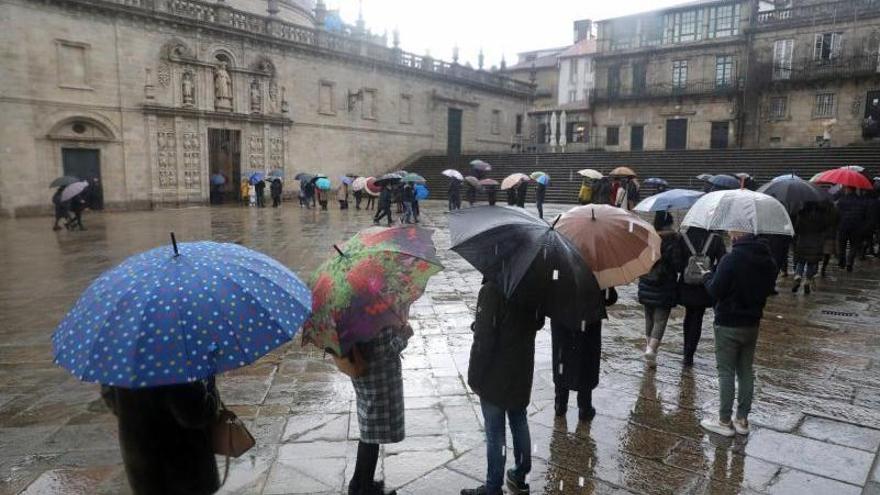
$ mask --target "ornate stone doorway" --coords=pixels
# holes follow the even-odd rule
[[[237,202],[241,199],[240,188],[241,178],[241,134],[240,130],[220,129],[208,129],[208,143],[210,178],[210,198],[211,204],[217,204]],[[219,177],[223,178],[222,183]]]

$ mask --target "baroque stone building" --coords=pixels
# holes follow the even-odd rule
[[[0,215],[20,215],[47,211],[50,181],[63,173],[93,179],[99,201],[116,208],[147,208],[158,204],[205,203],[212,192],[225,199],[237,199],[239,180],[254,171],[280,171],[290,184],[299,171],[323,172],[332,178],[347,172],[371,174],[390,169],[417,152],[447,152],[453,157],[463,152],[509,150],[533,86],[499,75],[401,51],[395,32],[393,47],[366,31],[361,20],[356,27],[333,21],[321,1],[315,5],[303,0],[0,0],[0,41],[3,45],[0,104],[3,132],[0,138]]]

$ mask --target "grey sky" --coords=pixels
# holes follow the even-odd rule
[[[439,2],[424,0],[363,0],[364,17],[368,27],[379,34],[387,28],[389,35],[396,26],[400,29],[402,49],[424,55],[427,49],[435,57],[451,61],[453,46],[460,46],[461,63],[469,61],[476,67],[477,53],[482,45],[486,57],[486,66],[498,65],[503,53],[509,63],[515,62],[516,52],[570,44],[573,35],[572,21],[585,18],[596,20],[660,8],[681,3],[686,0],[657,0],[649,1],[627,0],[446,0]],[[357,18],[359,0],[326,0],[328,8],[339,8],[343,19],[352,24]]]

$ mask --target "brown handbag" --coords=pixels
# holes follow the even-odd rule
[[[367,363],[357,344],[352,349],[348,356],[338,357],[340,356],[332,355],[332,356],[338,369],[350,377],[355,378],[361,377],[365,375],[367,371]]]
[[[212,437],[213,449],[216,454],[236,458],[240,456],[255,446],[255,440],[244,424],[235,413],[229,410],[221,402],[221,407],[219,414],[212,427]]]

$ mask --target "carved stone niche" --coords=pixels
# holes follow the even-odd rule
[[[185,69],[181,75],[181,102],[184,107],[194,107],[196,103],[196,93],[195,78],[191,69]]]

